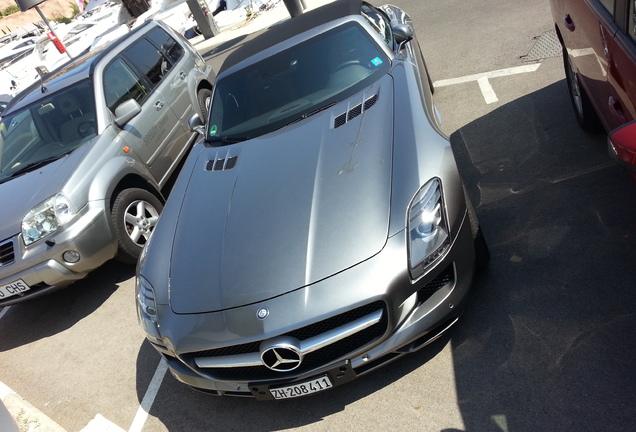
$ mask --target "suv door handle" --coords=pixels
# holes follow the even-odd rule
[[[569,14],[565,14],[563,18],[564,22],[565,25],[568,30],[573,31],[575,30],[575,26],[574,22]]]
[[[157,111],[161,110],[165,103],[164,101],[158,100],[154,105],[154,106]]]
[[[182,71],[179,74],[179,78],[183,80],[185,80],[186,76],[186,73]]]

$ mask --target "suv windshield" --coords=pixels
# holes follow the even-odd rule
[[[25,108],[2,117],[0,124],[0,182],[23,172],[31,167],[35,168],[69,153],[96,135],[95,107],[92,82],[87,80],[50,95],[46,95],[37,102]]]
[[[221,79],[216,84],[208,122],[207,141],[223,145],[260,136],[302,119],[354,94],[386,73],[390,66],[390,60],[374,39],[356,22],[349,22],[286,50],[277,53]]]

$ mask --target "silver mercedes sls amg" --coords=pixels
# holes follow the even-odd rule
[[[216,79],[208,120],[191,119],[191,126],[202,133],[202,140],[191,152],[176,183],[159,222],[139,261],[136,289],[138,317],[147,337],[167,362],[175,378],[194,388],[218,395],[250,396],[264,400],[303,396],[338,386],[433,341],[457,321],[467,298],[475,269],[488,261],[488,250],[465,192],[449,141],[440,131],[426,67],[407,14],[395,6],[374,7],[359,0],[340,0],[291,18],[267,30],[240,46],[226,59]]]

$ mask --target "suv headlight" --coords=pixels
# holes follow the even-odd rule
[[[70,220],[76,214],[69,201],[62,193],[58,193],[29,211],[22,221],[22,236],[25,243],[27,245],[46,237],[52,234],[62,225]]]
[[[410,206],[408,216],[408,225],[409,265],[412,277],[416,278],[422,275],[429,266],[442,256],[450,245],[450,239],[447,220],[444,208],[441,180],[434,178],[424,185],[415,196]]]

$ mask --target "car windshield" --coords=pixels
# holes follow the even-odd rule
[[[50,95],[46,95],[37,102],[23,109],[11,113],[0,119],[0,182],[63,156],[69,153],[96,135],[95,106],[91,81],[87,80]]]
[[[207,127],[207,142],[222,145],[257,137],[303,119],[350,96],[385,74],[390,66],[390,60],[375,40],[356,22],[349,22],[286,50],[282,51],[220,79],[216,84]]]

